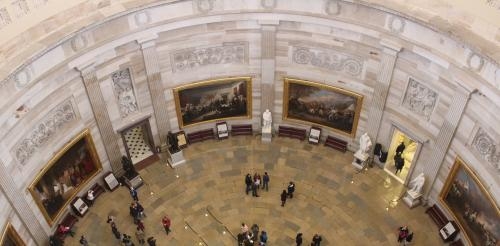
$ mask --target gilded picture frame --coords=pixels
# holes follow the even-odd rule
[[[460,228],[462,235],[466,238],[470,245],[498,245],[500,242],[500,211],[498,206],[487,191],[477,176],[471,168],[467,166],[461,158],[457,157],[443,188],[440,194],[439,199],[443,206],[452,214]]]
[[[174,88],[173,91],[177,116],[180,128],[203,123],[228,119],[251,118],[252,100],[251,96],[252,88],[252,81],[251,77],[233,77],[227,78],[195,82],[190,84]]]
[[[354,137],[356,132],[363,100],[363,96],[357,93],[340,88],[319,83],[305,80],[290,78],[284,78],[283,109],[283,119],[298,122],[323,126],[336,132],[350,137]]]
[[[85,185],[102,170],[102,167],[97,154],[89,129],[85,129],[65,145],[62,149],[57,152],[38,174],[28,188],[36,203],[50,226],[61,217],[68,205]]]
[[[10,222],[7,222],[7,224],[4,229],[0,239],[0,246],[24,246],[26,245],[17,232]]]

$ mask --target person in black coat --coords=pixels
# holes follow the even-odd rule
[[[290,181],[288,187],[288,194],[289,198],[293,198],[293,194],[295,190],[295,186],[294,182]]]
[[[396,151],[396,155],[401,155],[405,149],[405,145],[404,142],[402,142],[397,146]]]
[[[287,193],[286,190],[283,190],[281,194],[281,206],[284,207],[287,197]]]
[[[297,246],[301,246],[303,242],[302,235],[302,233],[298,233],[296,236],[296,244]]]
[[[249,192],[252,189],[253,181],[251,176],[248,172],[247,175],[245,177],[246,191],[247,196]]]

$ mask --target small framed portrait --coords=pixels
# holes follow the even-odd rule
[[[90,131],[86,129],[75,137],[53,156],[53,158],[48,162],[28,188],[36,203],[50,226],[63,214],[64,210],[80,190],[94,177],[103,169],[97,155]]]

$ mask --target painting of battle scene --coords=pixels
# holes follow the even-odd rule
[[[99,172],[102,168],[96,153],[92,138],[88,129],[86,129],[75,137],[67,144],[55,155],[38,175],[29,188],[34,199],[50,225],[59,218],[67,205],[87,182]]]
[[[453,215],[458,220],[461,231],[465,235],[472,245],[478,245],[495,246],[500,243],[500,213],[499,208],[480,182],[476,175],[464,163],[460,158],[457,158],[444,187],[440,195],[440,200],[444,205]]]
[[[360,112],[363,97],[359,94],[335,87],[313,82],[302,80],[286,78],[284,82],[284,119],[289,120],[297,120],[321,125],[332,129],[340,133],[354,137]]]
[[[190,125],[230,118],[238,118],[245,117],[249,118],[251,115],[251,77],[237,77],[197,82],[184,86],[178,87],[173,90],[175,100],[177,115],[180,127],[184,127]]]

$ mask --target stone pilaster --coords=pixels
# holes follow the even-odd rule
[[[377,137],[383,114],[384,107],[386,102],[388,92],[392,78],[397,57],[402,48],[400,45],[386,41],[381,42],[382,46],[383,46],[381,63],[380,70],[378,74],[376,83],[374,85],[374,91],[372,95],[372,100],[369,105],[369,113],[367,121],[367,126],[366,130],[373,142],[376,142]],[[373,155],[372,151],[369,155]],[[362,133],[358,134],[361,135]]]
[[[138,40],[141,46],[145,67],[146,72],[149,91],[151,98],[154,111],[157,128],[160,141],[160,144],[167,141],[166,137],[168,132],[170,128],[169,120],[167,110],[167,102],[165,98],[161,75],[160,71],[160,67],[158,61],[158,57],[156,49],[155,42],[156,36],[152,39],[144,40]]]
[[[275,70],[275,63],[276,41],[276,26],[280,22],[270,21],[261,21],[262,28],[261,33],[261,105],[260,109],[263,113],[267,108],[273,113],[274,103],[274,92]]]
[[[429,184],[425,190],[424,200],[427,200],[430,192],[435,182],[450,144],[468,102],[473,91],[467,89],[459,85],[458,85],[449,108],[442,125],[431,149],[432,149],[425,162],[424,171],[427,183]]]
[[[27,228],[28,232],[34,241],[38,245],[48,245],[48,236],[43,229],[42,225],[40,223],[29,206],[24,196],[20,195],[22,192],[18,190],[16,185],[12,177],[6,169],[3,163],[0,160],[0,172],[3,175],[0,175],[0,187],[5,195],[7,200],[12,208],[20,219],[24,227]]]
[[[123,170],[121,162],[121,153],[117,141],[119,138],[115,132],[108,114],[105,101],[102,94],[95,69],[92,65],[84,68],[77,68],[81,74],[93,112],[95,119],[97,123],[106,152],[112,169],[116,176],[120,176],[123,174]]]

